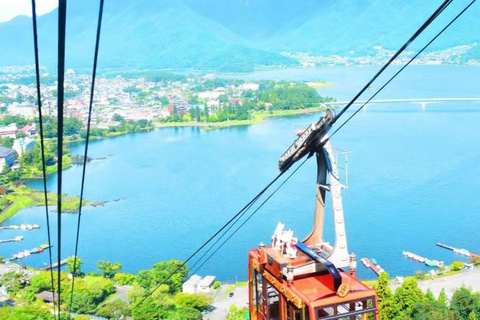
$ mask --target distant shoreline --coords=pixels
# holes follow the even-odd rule
[[[155,123],[155,128],[182,127],[197,127],[201,128],[206,131],[236,126],[243,126],[256,124],[265,123],[267,118],[281,117],[285,117],[320,112],[326,111],[328,107],[320,106],[321,107],[304,108],[306,109],[287,110],[273,111],[272,113],[265,111],[253,112],[253,119],[247,120],[237,120],[217,122],[197,122],[193,121],[185,122],[177,122]]]

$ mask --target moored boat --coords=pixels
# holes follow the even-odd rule
[[[435,267],[435,265],[433,261],[427,259],[425,262],[425,266],[426,265],[430,267]]]
[[[41,248],[35,248],[31,250],[31,253],[36,254],[36,253],[40,253],[44,251],[44,248],[40,247]]]

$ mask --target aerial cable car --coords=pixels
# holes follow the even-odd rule
[[[378,320],[377,298],[374,290],[365,285],[355,277],[356,263],[355,255],[348,252],[341,193],[343,186],[340,182],[338,169],[332,146],[328,138],[328,132],[334,120],[334,116],[332,110],[327,110],[326,115],[303,131],[298,133],[299,137],[281,157],[279,163],[280,172],[288,170],[294,163],[305,157],[317,156],[317,185],[314,224],[312,232],[300,243],[294,236],[292,230],[283,230],[284,225],[279,223],[272,237],[272,246],[267,246],[260,242],[259,247],[249,251],[248,259],[249,279],[249,309],[250,319],[267,320],[332,320],[342,319],[346,320],[367,319]],[[335,232],[335,243],[331,245],[325,241],[323,234],[326,192],[330,192]],[[349,272],[342,269],[349,267]]]

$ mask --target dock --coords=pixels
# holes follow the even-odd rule
[[[54,263],[51,265],[49,265],[39,268],[39,270],[47,270],[54,269],[58,267],[58,263]],[[60,262],[60,266],[65,265],[67,263],[67,259],[65,259]]]
[[[427,258],[423,257],[408,251],[403,251],[403,255],[413,260],[421,263],[425,263],[426,260],[428,260]]]
[[[435,260],[431,260],[425,257],[423,257],[408,251],[403,251],[403,255],[407,257],[408,258],[421,263],[426,263],[424,264],[430,267],[436,267],[440,268],[444,266],[444,262],[442,261]]]
[[[0,226],[0,230],[8,230],[6,229],[15,230],[29,230],[38,229],[41,227],[37,224],[21,224],[20,226],[16,225],[2,226]]]
[[[18,242],[23,240],[24,237],[23,236],[19,236],[11,239],[1,240],[0,239],[0,243]]]
[[[460,254],[465,256],[474,258],[480,256],[476,254],[468,251],[469,250],[463,249],[461,249],[451,246],[441,243],[436,243],[437,246],[453,251],[456,253]]]
[[[38,254],[44,252],[46,248],[47,249],[51,247],[53,247],[47,244],[43,244],[36,248],[29,250],[24,250],[17,253],[11,254],[13,255],[9,258],[5,258],[2,262],[12,261],[14,260],[26,258],[32,254]]]
[[[366,258],[362,258],[361,261],[367,269],[371,269],[378,275],[379,275],[384,272],[385,272],[380,266],[379,264],[374,264],[370,259]]]

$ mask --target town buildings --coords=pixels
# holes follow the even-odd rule
[[[5,165],[9,166],[9,167],[13,165],[15,162],[15,151],[12,149],[7,148],[3,147],[0,147],[0,170],[2,170],[2,173]]]

